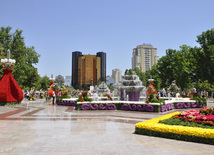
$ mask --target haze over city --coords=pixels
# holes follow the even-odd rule
[[[105,52],[107,57],[107,75],[111,75],[112,69],[119,68],[124,73],[125,69],[131,68],[131,62],[132,50],[138,45],[145,43],[151,44],[157,49],[157,53],[160,58],[165,55],[166,49],[179,49],[179,46],[186,44],[190,46],[199,46],[196,42],[196,36],[207,30],[212,28],[214,24],[213,17],[214,12],[213,8],[214,0],[207,0],[203,1],[197,0],[181,0],[177,1],[165,0],[161,1],[157,0],[152,1],[140,0],[129,1],[119,0],[115,1],[111,0],[106,1],[92,0],[62,0],[58,1],[54,0],[35,1],[21,0],[1,0],[0,11],[0,19],[1,26],[12,26],[12,33],[17,29],[23,30],[23,34],[27,46],[34,46],[36,51],[41,55],[39,62],[36,66],[40,75],[42,76],[46,75],[50,77],[52,73],[55,77],[60,74],[64,76],[71,75],[71,61],[73,51],[80,51],[84,54],[94,54],[100,51]]]

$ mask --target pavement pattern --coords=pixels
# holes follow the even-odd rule
[[[201,154],[205,155],[214,154],[214,146],[205,144],[195,143],[162,138],[140,135],[134,134],[135,126],[136,123],[144,121],[177,111],[175,110],[169,112],[159,113],[143,112],[119,111],[76,111],[73,107],[65,106],[52,105],[51,101],[46,101],[43,99],[38,99],[35,101],[29,101],[24,99],[21,105],[15,106],[0,106],[0,155],[8,154],[15,155],[63,155],[83,155],[132,155],[145,154],[154,155],[176,155]],[[214,106],[214,101],[209,99],[208,106]]]

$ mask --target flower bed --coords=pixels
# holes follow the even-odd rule
[[[81,106],[81,110],[115,110],[116,108],[117,107],[113,104],[104,104],[106,105],[102,104],[98,104],[100,105],[96,104],[92,105],[93,104],[82,104]]]
[[[76,109],[79,110],[117,110],[118,108],[119,107],[123,105],[117,104],[112,103],[110,102],[106,101],[101,103],[95,102],[77,102]]]
[[[90,99],[88,95],[90,94],[89,93],[88,91],[82,91],[84,92],[80,92],[82,93],[80,94],[78,99],[75,101],[77,102],[81,101],[80,102],[88,101],[92,101],[91,97]]]
[[[133,105],[129,104],[123,104],[121,108],[121,110],[126,110],[137,111],[141,111],[154,112],[155,111],[155,107],[152,105],[139,105],[131,104]],[[158,110],[157,108],[156,111]]]
[[[206,103],[201,103],[197,102],[193,103],[195,102],[185,102],[187,103],[183,102],[177,102],[179,103],[174,103],[174,107],[177,109],[181,109],[194,108],[201,108],[207,105]]]
[[[192,122],[196,124],[196,123],[198,124],[202,124],[202,126],[209,126],[214,127],[214,109],[213,107],[209,108],[208,107],[204,107],[198,110],[191,110],[183,112],[181,112],[181,113],[174,116],[173,115],[173,119],[178,119],[182,121],[183,122]]]
[[[161,109],[161,112],[172,110],[174,109],[174,104],[172,103],[170,104],[168,104],[162,105],[160,109]]]
[[[155,103],[151,105],[149,104],[135,104],[133,103],[129,104],[125,101],[117,102],[109,101],[101,102],[97,101],[99,102],[77,102],[77,110],[120,110],[133,111],[137,111],[154,112],[160,112],[160,107],[159,103]],[[108,109],[109,105],[112,105],[110,106],[115,108]]]
[[[158,122],[161,120],[169,119],[171,117],[177,114],[180,114],[180,112],[176,112],[169,114],[156,118],[143,122],[137,123],[135,126],[135,133],[138,134],[154,136],[168,138],[181,140],[197,142],[210,144],[214,144],[214,129],[208,129],[196,127],[191,127],[176,125],[168,125],[160,123]]]
[[[196,102],[194,101],[188,101],[187,103],[183,102],[175,102],[171,103],[169,102],[162,104],[164,103],[147,103],[143,102],[127,101],[108,101],[110,100],[103,101],[99,101],[85,102],[87,101],[81,102],[77,102],[70,100],[66,99],[66,100],[57,101],[58,106],[59,105],[63,105],[76,106],[76,109],[79,110],[110,110],[106,107],[105,109],[106,104],[114,104],[115,106],[115,110],[137,111],[148,112],[162,112],[169,111],[175,109],[179,109],[184,108],[188,109],[189,108],[199,108],[203,106],[205,106],[205,104],[194,103]],[[82,105],[84,105],[83,107],[82,109]],[[91,104],[90,106],[88,105]],[[99,105],[102,104],[101,106]]]
[[[57,105],[61,105],[72,106],[76,106],[76,102],[74,101],[67,101],[59,100],[57,103]]]

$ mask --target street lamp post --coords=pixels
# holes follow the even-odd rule
[[[1,62],[4,69],[11,69],[14,65],[16,61],[17,60],[11,59],[10,58],[10,51],[8,48],[7,54],[7,58],[5,59],[1,59]]]

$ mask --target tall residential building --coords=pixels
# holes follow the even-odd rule
[[[148,44],[142,44],[144,45],[139,45],[135,48],[133,49],[132,58],[132,69],[136,68],[137,67],[142,71],[140,72],[144,72],[152,68],[153,65],[157,64],[157,63],[159,59],[159,57],[157,55],[157,48],[154,48],[152,45]]]
[[[121,70],[119,69],[115,69],[113,70],[112,71],[112,78],[114,79],[114,83],[117,85],[122,79]]]
[[[76,89],[80,88],[87,89],[91,84],[96,85],[98,82],[107,80],[106,79],[106,53],[102,52],[98,52],[97,55],[82,55],[82,53],[77,51],[76,51],[72,53],[72,86]]]

